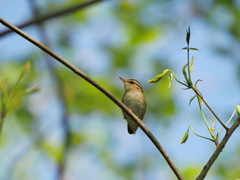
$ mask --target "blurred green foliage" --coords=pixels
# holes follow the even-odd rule
[[[39,91],[41,89],[37,87],[34,88],[26,89],[26,86],[29,85],[29,82],[22,83],[22,80],[26,73],[30,70],[31,66],[31,62],[27,62],[22,70],[22,71],[18,77],[16,82],[8,81],[8,77],[7,79],[6,76],[0,85],[1,100],[0,107],[0,133],[1,133],[4,121],[4,120],[10,111],[13,111],[14,107],[15,109],[20,108],[21,104],[22,105],[21,101],[23,97]],[[4,77],[5,73],[11,73],[11,77],[12,76],[16,75],[8,70],[14,71],[12,72],[18,71],[16,65],[15,65],[7,67],[6,65],[5,68],[9,71],[4,73],[4,69],[0,69],[0,73],[2,74],[2,77]],[[19,118],[21,118],[22,111],[20,109],[18,112]]]
[[[200,170],[201,172],[201,167],[196,166],[192,166],[188,168],[184,171],[183,172],[183,176],[184,176],[186,180],[189,180],[196,179],[196,178],[199,174]]]

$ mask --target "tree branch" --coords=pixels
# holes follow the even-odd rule
[[[71,12],[73,12],[86,7],[91,6],[91,5],[105,0],[93,0],[88,2],[78,4],[78,5],[61,10],[43,15],[39,15],[39,16],[30,20],[29,21],[17,26],[17,27],[21,29],[31,25],[40,23],[44,21],[49,20],[56,17],[67,14]],[[12,32],[11,30],[7,30],[0,33],[0,37],[1,37],[8,34]]]
[[[222,151],[229,139],[238,126],[239,126],[240,122],[240,116],[238,116],[238,117],[230,129],[229,128],[225,135],[222,141],[216,150],[211,157],[207,163],[204,167],[199,175],[196,180],[203,180],[207,174],[213,164],[218,157],[219,155]]]
[[[213,110],[204,98],[200,91],[195,87],[191,87],[196,94],[201,98],[204,103],[212,113],[219,122],[225,129],[227,132],[229,129],[221,120]]]
[[[86,74],[82,71],[74,66],[64,59],[39,42],[15,26],[4,20],[4,19],[0,18],[0,21],[2,24],[18,34],[38,47],[58,61],[91,84],[103,93],[125,112],[134,120],[148,137],[163,156],[176,176],[179,180],[183,180],[184,179],[180,173],[178,169],[165,150],[154,136],[149,130],[133,112],[129,110],[127,106],[126,106],[118,99],[103,87],[100,85]]]

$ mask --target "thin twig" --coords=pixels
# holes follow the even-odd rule
[[[78,4],[74,6],[61,10],[55,12],[51,12],[47,14],[43,15],[39,15],[39,16],[22,24],[17,26],[17,27],[21,29],[31,25],[40,23],[44,21],[49,20],[56,17],[67,14],[71,12],[73,12],[86,7],[91,6],[91,5],[105,0],[93,0],[88,2]],[[0,33],[0,37],[1,37],[8,34],[12,32],[11,30],[7,30]]]
[[[206,176],[211,167],[222,151],[229,139],[238,126],[239,126],[240,122],[240,115],[236,120],[232,126],[226,133],[222,141],[207,163],[204,167],[199,175],[196,180],[203,180]]]
[[[163,156],[176,176],[179,180],[183,180],[184,179],[180,173],[178,169],[170,157],[165,150],[154,136],[149,130],[135,114],[131,111],[118,99],[103,87],[100,85],[86,74],[82,71],[74,66],[64,59],[39,42],[22,31],[20,29],[1,18],[0,17],[0,22],[4,25],[18,34],[38,47],[44,51],[58,61],[64,65],[68,68],[91,84],[99,90],[109,98],[125,112],[127,113],[127,115],[131,117],[135,122],[139,124],[139,126],[149,138]]]
[[[221,120],[209,105],[206,101],[202,95],[198,90],[196,87],[192,87],[192,88],[197,95],[201,98],[204,103],[212,113],[219,122],[225,129],[227,132],[229,129]]]

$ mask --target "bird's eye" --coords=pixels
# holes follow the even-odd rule
[[[132,81],[129,82],[132,84],[134,84],[134,82]]]

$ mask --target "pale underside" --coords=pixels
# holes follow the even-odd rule
[[[137,93],[127,93],[125,94],[125,98],[123,98],[123,103],[132,110],[134,114],[138,116],[141,120],[143,120],[146,109],[146,101],[144,97],[144,94],[140,92],[135,92]],[[138,124],[133,121],[125,112],[123,112],[124,116],[124,119],[126,119],[128,123],[128,132],[131,134],[135,134],[138,127]]]

